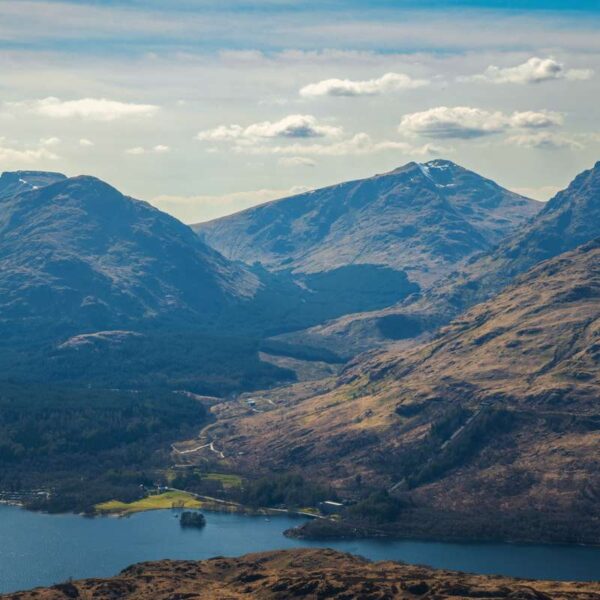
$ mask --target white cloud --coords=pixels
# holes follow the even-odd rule
[[[302,185],[289,188],[277,189],[262,189],[217,195],[180,196],[172,195],[162,195],[152,199],[152,204],[187,223],[193,223],[203,221],[233,213],[269,201],[305,192],[310,189]]]
[[[85,98],[76,100],[63,101],[55,97],[48,97],[43,99],[31,102],[13,104],[13,106],[25,106],[32,112],[45,117],[63,119],[76,117],[87,120],[104,121],[112,121],[118,119],[130,117],[148,117],[153,115],[159,110],[158,106],[147,104],[126,103],[102,98]]]
[[[6,140],[0,137],[0,161],[2,161],[4,168],[20,168],[24,165],[38,164],[39,162],[47,160],[52,161],[58,160],[60,157],[48,149],[47,145],[44,144],[42,140],[37,148],[16,148],[6,145]]]
[[[79,141],[79,145],[83,147],[89,147],[94,146],[94,143],[90,140],[85,138],[81,138]]]
[[[284,157],[278,160],[278,164],[285,167],[295,167],[300,166],[307,167],[312,167],[316,166],[316,162],[310,158],[298,156],[294,156],[292,157]]]
[[[41,138],[39,143],[43,146],[47,146],[46,147],[59,145],[61,142],[60,138],[56,137],[48,137],[46,138]]]
[[[560,113],[549,111],[524,111],[522,112],[515,112],[508,118],[507,122],[508,126],[515,128],[528,129],[528,128],[537,129],[563,125],[563,118]]]
[[[576,149],[580,149],[584,147],[580,142],[570,137],[546,131],[540,132],[526,133],[515,135],[507,138],[506,142],[510,144],[525,148],[548,149],[558,149],[563,148]]]
[[[342,134],[341,128],[319,123],[315,116],[309,115],[293,114],[275,122],[267,121],[252,124],[246,127],[235,124],[227,126],[222,125],[213,129],[202,131],[197,134],[196,139],[203,141],[255,140],[266,138],[302,138],[333,137]]]
[[[484,73],[465,78],[462,80],[484,81],[496,84],[503,84],[507,83],[518,84],[529,84],[561,79],[578,80],[590,79],[594,72],[590,69],[573,69],[567,70],[564,65],[552,58],[546,58],[532,57],[525,62],[514,67],[510,67],[502,68],[492,65],[487,68]]]
[[[212,129],[199,132],[195,138],[201,141],[213,141],[217,142],[234,140],[243,137],[244,133],[244,128],[239,125],[234,124],[229,126],[221,125]]]
[[[536,129],[554,126],[562,124],[562,116],[557,113],[546,111],[532,111],[516,112],[509,116],[499,111],[491,112],[483,109],[463,106],[449,107],[441,106],[424,111],[412,113],[403,116],[399,128],[399,132],[407,134],[415,134],[427,137],[445,139],[469,139],[498,134],[510,129]]]
[[[393,151],[408,155],[438,154],[452,151],[452,149],[444,148],[430,144],[422,146],[414,146],[408,142],[388,140],[374,141],[367,133],[358,133],[351,137],[334,143],[293,144],[285,146],[271,146],[267,145],[255,146],[236,145],[233,150],[240,153],[285,155],[296,156],[334,156],[367,155],[385,151]]]
[[[133,155],[154,154],[161,154],[170,152],[170,147],[168,146],[159,144],[154,146],[150,148],[145,148],[141,146],[132,147],[124,151],[127,154]]]
[[[439,138],[456,138],[465,139],[500,133],[506,127],[506,120],[503,114],[498,111],[492,113],[481,109],[461,106],[455,107],[440,106],[429,110],[407,114],[403,116],[399,127],[400,132],[417,134],[428,137]]]
[[[376,95],[420,87],[428,84],[428,80],[414,79],[405,74],[397,73],[387,73],[379,78],[367,80],[331,79],[324,80],[304,86],[300,91],[300,95],[307,98],[322,96],[347,96],[347,97]]]

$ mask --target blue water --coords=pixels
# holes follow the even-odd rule
[[[565,546],[492,544],[462,544],[429,542],[364,540],[317,543],[288,539],[281,534],[285,529],[300,524],[302,520],[281,516],[267,518],[206,512],[207,524],[203,530],[181,529],[172,511],[156,511],[137,514],[127,518],[102,517],[93,519],[72,515],[50,515],[25,511],[14,507],[0,506],[0,593],[60,582],[72,578],[112,576],[131,563],[167,558],[178,559],[202,559],[219,555],[234,556],[252,552],[295,547],[325,546],[365,556],[375,560],[390,559],[480,573],[491,573],[534,578],[586,580],[600,579],[600,548]]]

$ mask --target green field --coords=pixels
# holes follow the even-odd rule
[[[242,483],[242,479],[240,476],[231,474],[218,473],[212,472],[214,473],[206,473],[205,478],[209,480],[220,481],[224,487],[240,487]]]
[[[170,491],[156,495],[152,495],[142,499],[129,503],[113,500],[97,504],[95,508],[98,513],[105,514],[115,514],[124,515],[142,511],[177,508],[203,508],[203,503],[189,494],[182,492]]]

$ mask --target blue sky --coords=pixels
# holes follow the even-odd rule
[[[600,1],[553,2],[549,1],[363,2],[326,0],[322,2],[223,0],[57,2],[23,0],[0,3],[0,125],[0,170],[37,168],[96,174],[128,193],[148,200],[188,222],[203,220],[294,192],[389,170],[411,160],[425,161],[442,156],[472,168],[511,188],[544,200],[600,158],[600,83]]]

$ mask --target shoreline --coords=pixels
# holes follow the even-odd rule
[[[252,516],[286,516],[310,519],[304,523],[284,531],[283,536],[293,539],[317,542],[363,540],[409,541],[430,543],[485,544],[503,544],[523,546],[544,545],[542,546],[600,548],[600,543],[552,540],[548,538],[495,537],[491,536],[476,537],[446,534],[440,531],[435,535],[429,534],[420,535],[406,531],[402,533],[380,529],[370,525],[333,519],[304,511],[282,508],[259,507],[255,508],[220,499],[184,492],[189,496],[198,500],[198,505],[168,506],[161,506],[116,510],[98,510],[93,513],[85,513],[70,511],[55,513],[30,509],[23,503],[1,500],[0,505],[11,506],[30,512],[40,512],[44,514],[70,514],[86,518],[108,517],[115,518],[126,518],[139,513],[160,510],[181,511],[186,509],[218,513],[225,513]],[[314,532],[305,528],[316,521],[332,528],[328,533]]]

